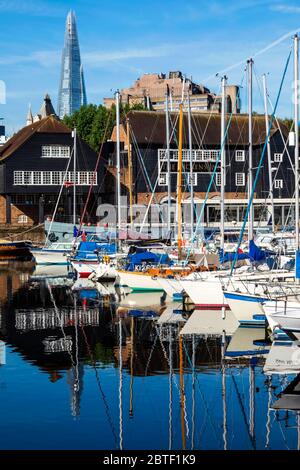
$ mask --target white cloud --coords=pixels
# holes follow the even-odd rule
[[[283,13],[292,13],[290,14],[299,13],[300,15],[300,6],[287,5],[283,4],[278,4],[280,5],[274,5],[270,7],[271,10]]]
[[[0,56],[0,65],[14,65],[30,63],[36,63],[41,66],[46,67],[51,67],[59,64],[61,55],[60,51],[49,51],[36,51],[30,54],[26,55],[14,55]]]

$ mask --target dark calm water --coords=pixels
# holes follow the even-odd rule
[[[94,290],[72,290],[72,281],[62,277],[40,279],[13,266],[1,270],[0,277],[0,364],[0,449],[269,449],[297,449],[299,445],[298,413],[290,410],[273,410],[272,405],[297,375],[277,374],[265,375],[263,371],[266,356],[261,354],[244,357],[238,356],[238,351],[250,350],[244,335],[236,335],[230,349],[235,351],[234,358],[224,356],[221,334],[215,334],[208,338],[200,334],[178,341],[178,332],[188,314],[181,315],[178,304],[173,306],[180,322],[158,324],[153,308],[141,318],[139,311],[117,308],[112,298],[102,297]],[[258,344],[264,354],[271,346],[265,340],[263,328],[251,335],[251,344]],[[226,346],[229,351],[231,338],[227,334]],[[161,313],[163,308],[155,311]]]

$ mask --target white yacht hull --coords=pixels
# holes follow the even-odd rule
[[[263,307],[266,314],[268,320],[273,331],[277,328],[283,330],[286,334],[291,334],[298,339],[300,339],[300,302],[286,301],[269,301],[264,303]]]
[[[183,289],[178,279],[172,278],[157,278],[157,282],[170,298],[174,298],[173,297],[181,294],[183,290]]]
[[[157,278],[152,277],[151,275],[144,274],[137,272],[117,271],[116,285],[122,287],[126,287],[130,288],[132,292],[155,292],[159,291],[163,292],[163,289],[158,282]]]
[[[226,302],[236,318],[241,324],[245,324],[249,325],[254,324],[264,324],[266,319],[265,314],[262,303],[265,299],[258,296],[253,295],[246,293],[238,292],[234,292],[224,291],[224,295]]]
[[[99,261],[91,262],[73,261],[75,260],[71,261],[71,264],[73,268],[76,272],[79,278],[88,278],[93,274],[94,274],[97,268],[98,262]]]
[[[203,279],[191,280],[187,278],[179,281],[183,290],[184,290],[194,304],[196,308],[203,309],[228,308],[228,305],[225,300],[221,282],[218,277],[212,276],[207,277],[209,278]]]
[[[40,250],[32,250],[32,253],[35,259],[37,265],[68,265],[69,263],[67,256],[68,252],[65,251],[67,250],[56,250],[46,249],[42,249]]]

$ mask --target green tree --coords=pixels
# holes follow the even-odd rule
[[[292,118],[283,118],[285,119],[280,119],[280,120],[286,127],[289,131],[293,130],[293,128],[294,122]]]
[[[72,129],[76,127],[79,136],[91,146],[95,151],[99,151],[100,146],[103,141],[109,139],[115,125],[116,119],[116,113],[114,104],[109,110],[103,105],[88,104],[90,105],[84,106],[70,116],[65,116],[63,120],[68,127]],[[127,104],[125,105],[121,105],[120,110],[121,120],[124,119],[126,114],[131,110],[143,110],[146,108],[141,104],[136,104],[131,106]]]

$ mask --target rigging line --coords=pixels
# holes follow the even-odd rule
[[[119,432],[120,446],[120,450],[123,450],[123,402],[122,398],[123,398],[122,394],[123,388],[123,378],[122,369],[123,365],[122,350],[122,320],[120,317],[119,322]]]
[[[199,137],[199,145],[200,149],[202,147],[203,149],[203,144],[206,133],[211,119],[212,119],[212,116],[215,115],[215,110],[214,112],[213,107],[216,103],[217,97],[217,95],[215,95],[213,102],[212,108],[211,108],[208,119],[203,132],[201,136],[199,131],[196,125],[195,126],[195,133],[197,130],[197,133]],[[195,117],[197,116],[193,115],[192,116],[193,121],[194,119],[194,124],[196,120]],[[219,94],[221,90],[221,89],[219,86]],[[196,138],[195,140],[197,140]]]
[[[110,108],[109,114],[106,123],[106,125],[101,144],[98,154],[95,166],[94,173],[96,173],[102,156],[102,152],[105,140],[106,140],[106,134],[107,134],[110,122],[110,118],[112,114],[112,108]],[[93,187],[92,183],[89,188],[88,194],[86,200],[82,215],[80,219],[80,224],[78,233],[79,235],[82,226],[87,208],[88,203],[92,192]],[[76,182],[76,180],[74,176],[74,185]]]
[[[212,184],[213,181],[214,183],[214,176],[216,172],[216,166],[212,175],[212,180],[210,181],[208,190],[206,194],[205,198],[197,223],[193,238],[192,239],[191,249],[193,248],[196,234],[199,227],[199,220],[201,220],[208,197]],[[221,154],[223,149],[223,146],[226,147],[226,140],[229,127],[231,120],[233,117],[233,109],[232,111],[229,120],[228,126],[227,126],[225,134],[224,141],[221,146],[220,152],[218,156],[219,160],[221,158]],[[204,137],[208,127],[208,124],[211,118],[212,114],[211,112],[203,135],[201,144],[203,143]],[[246,73],[245,69],[241,79],[241,88],[244,81]],[[197,217],[197,215],[196,206],[194,203],[194,209]],[[238,97],[237,95],[235,104],[237,104]],[[240,137],[242,132],[240,129]],[[189,252],[187,258],[189,257],[190,251]],[[186,258],[186,262],[187,264],[187,260]]]
[[[275,114],[274,116],[278,130],[280,134],[284,147],[283,154],[283,156],[286,151],[293,173],[295,174],[294,166],[290,156],[287,143],[288,145],[289,136],[285,139],[282,132],[280,124]],[[256,73],[256,69],[254,66],[254,72],[257,83],[257,85],[262,99],[262,97],[261,85],[258,78],[258,77]],[[276,178],[278,174],[281,165],[280,161],[275,174],[272,178],[272,189],[274,186],[274,181]],[[274,108],[269,95],[267,92],[267,98],[270,104],[272,109]],[[265,206],[267,206],[267,201],[270,196],[270,192],[269,195],[266,197]],[[293,127],[293,123],[292,125],[290,131]]]
[[[299,32],[300,28],[293,30],[285,34],[276,40],[266,46],[252,55],[252,59],[266,52],[282,42],[287,39]],[[219,72],[217,74],[222,75],[230,70],[234,69],[243,64],[244,64],[247,59],[244,59],[226,68]],[[216,76],[216,74],[212,74],[202,81],[203,84]]]
[[[274,116],[274,117],[279,131],[284,145],[284,151],[286,151],[293,173],[295,174],[294,164],[293,164],[288,148],[288,138],[285,140],[283,135],[281,127],[277,117],[275,113]],[[272,109],[274,108],[270,97],[268,94],[268,98],[269,104],[270,104]],[[294,124],[292,124],[290,130],[291,132],[292,128],[293,130]]]
[[[201,221],[204,211],[214,179],[221,157],[221,155],[226,139],[232,118],[233,114],[232,112],[228,121],[226,129],[224,138],[215,163],[214,167],[208,187],[206,193],[205,198],[200,211],[197,222],[196,227],[193,234],[190,246],[189,246],[185,261],[183,262],[185,266],[188,262],[189,257],[192,249],[193,249],[195,242],[197,234]]]
[[[152,357],[156,344],[158,338],[158,334],[157,333],[152,346],[150,352],[146,366],[145,371],[144,377],[146,377],[148,372],[148,370]]]
[[[285,66],[278,93],[276,100],[275,106],[271,118],[268,131],[262,152],[256,172],[255,178],[251,192],[251,193],[247,207],[245,216],[242,227],[240,233],[238,244],[236,248],[235,255],[231,268],[230,272],[230,276],[232,275],[238,256],[238,251],[241,245],[243,237],[244,232],[248,218],[249,213],[254,197],[255,191],[260,173],[261,168],[263,163],[266,152],[267,145],[272,127],[275,113],[277,109],[282,89],[289,63],[291,55],[291,51],[290,50]]]
[[[158,113],[156,113],[155,120],[151,130],[151,132],[148,141],[146,149],[145,147],[144,158],[146,158],[148,157],[148,152],[151,151],[150,146],[152,142],[154,133],[159,123],[160,118],[160,114]],[[136,180],[139,177],[140,173],[144,172],[142,168],[139,168],[136,176]],[[136,140],[136,137],[135,136],[132,127],[131,129],[131,133],[135,140]],[[136,141],[136,148],[138,148],[138,142]],[[147,187],[147,182],[146,185]]]
[[[75,379],[73,387],[74,391],[78,391],[78,393],[80,389],[79,372],[79,355],[78,334],[78,326],[77,305],[77,300],[75,295],[73,297],[74,303],[75,328],[75,365],[76,363],[75,372]],[[77,400],[77,395],[76,397],[76,402]]]
[[[156,188],[158,181],[158,176],[156,180],[155,186],[153,189],[153,187],[146,169],[144,161],[139,149],[137,146],[137,144],[135,136],[133,136],[134,138],[134,144],[136,148],[138,157],[139,157],[139,160],[142,164],[142,168],[143,166],[144,173],[148,182],[148,184],[152,194],[151,199],[151,203],[153,199],[158,210],[160,209],[160,207],[157,201],[156,202],[155,189]],[[144,226],[145,220],[144,220],[140,229],[140,233]],[[149,203],[148,205],[146,215],[145,217],[147,217],[149,209]],[[162,216],[163,218],[163,213]]]
[[[201,389],[199,380],[198,379],[197,374],[195,374],[195,379],[197,383],[200,394],[202,399],[203,405],[209,419],[210,423],[211,426],[217,440],[220,439],[221,442],[221,440],[220,436],[217,435],[216,430],[217,426],[214,425],[212,419],[212,418],[209,412],[209,409],[206,402],[205,398]],[[185,344],[183,343],[184,348],[186,356],[190,366],[191,370],[193,371],[194,368],[193,367],[192,361],[189,355]]]
[[[87,338],[86,333],[84,329],[84,324],[80,324],[82,332],[90,358],[95,374],[97,384],[104,403],[105,410],[115,441],[116,447],[118,447],[118,441],[116,433],[112,419],[110,415],[110,412],[108,403],[100,381],[98,370],[96,366],[96,362]]]
[[[73,147],[70,158],[69,158],[68,162],[67,167],[64,173],[63,179],[59,192],[55,206],[55,207],[52,218],[50,223],[49,230],[48,229],[47,234],[44,246],[46,246],[48,242],[50,233],[51,233],[52,227],[55,217],[58,207],[59,203],[62,193],[68,172],[70,164],[74,150],[74,147]]]
[[[248,435],[253,448],[254,449],[255,449],[255,445],[253,437],[250,432],[245,411],[237,384],[235,379],[234,374],[230,374],[232,378],[238,399],[241,409],[243,418],[247,432]]]
[[[173,449],[172,448],[172,442],[173,438],[172,429],[172,420],[173,416],[172,415],[173,395],[172,385],[173,375],[173,370],[172,365],[173,361],[172,340],[172,329],[170,325],[169,326],[169,358],[170,362],[169,369],[169,450]]]
[[[55,313],[59,322],[60,326],[64,339],[67,345],[67,337],[64,330],[63,322],[63,318],[62,314],[60,317],[59,311],[56,304],[51,286],[48,280],[46,278],[46,286],[47,286],[50,297],[50,299],[53,305]],[[69,354],[72,366],[73,367],[75,368],[75,363],[73,359],[73,357],[69,349],[70,348],[67,348],[68,354]]]
[[[151,192],[151,196],[149,201],[147,207],[144,217],[143,221],[140,227],[140,231],[141,233],[143,229],[151,206],[151,204],[155,196],[155,191],[158,185],[160,173],[161,173],[161,169],[164,163],[162,160],[160,168],[158,172],[157,170],[157,176],[153,190]],[[160,211],[160,207],[158,202],[156,200],[155,202],[155,206],[156,204],[158,210],[162,217],[162,222],[164,222],[163,216],[163,212]],[[148,175],[146,167],[144,166],[147,176],[148,178]],[[141,161],[142,157],[142,155],[140,158]],[[157,166],[158,168],[158,163]]]

